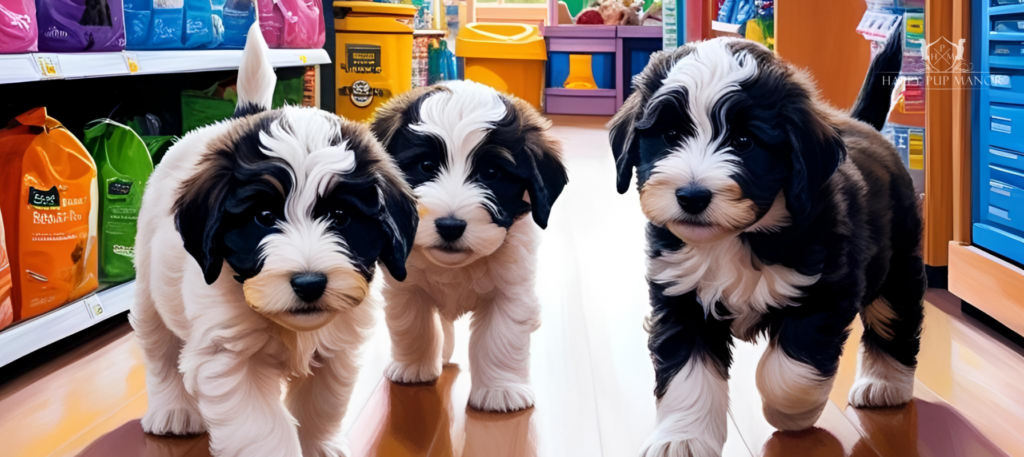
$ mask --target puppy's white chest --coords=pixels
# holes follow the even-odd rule
[[[687,245],[680,249],[649,261],[649,277],[655,282],[666,286],[665,295],[676,296],[695,290],[707,313],[717,318],[733,318],[733,333],[742,337],[747,336],[751,327],[772,307],[778,308],[794,305],[793,299],[801,295],[799,288],[815,283],[820,275],[810,276],[803,275],[789,268],[777,265],[763,265],[753,254],[743,241],[736,237],[705,245]],[[731,315],[721,316],[713,306],[720,301]]]

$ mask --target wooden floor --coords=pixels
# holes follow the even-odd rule
[[[515,414],[484,414],[466,409],[469,387],[466,320],[458,322],[455,361],[434,386],[397,386],[381,379],[390,349],[382,317],[366,351],[364,365],[342,430],[349,438],[352,456],[607,457],[634,456],[654,425],[653,374],[642,323],[648,308],[644,278],[643,219],[635,192],[622,196],[615,193],[613,166],[601,118],[556,117],[557,133],[565,141],[571,181],[555,208],[539,254],[538,294],[542,303],[543,323],[532,339],[532,379],[538,406]],[[845,398],[854,378],[857,343],[861,333],[858,319],[843,359],[831,401],[815,429],[798,433],[776,433],[763,417],[753,374],[764,345],[737,344],[731,383],[731,410],[726,457],[787,456],[981,457],[1024,454],[1024,351],[960,313],[959,301],[945,291],[929,291],[922,350],[913,404],[897,409],[861,411],[848,406]],[[0,455],[17,457],[60,456],[119,457],[208,456],[206,437],[170,439],[144,435],[138,422],[146,407],[143,363],[126,324],[0,387]]]

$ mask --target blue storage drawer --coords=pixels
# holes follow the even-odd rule
[[[989,206],[987,210],[987,218],[991,221],[1017,230],[1024,231],[1024,172],[1001,167],[994,165],[990,167],[989,196]]]
[[[1009,70],[993,70],[990,75],[988,87],[986,88],[990,93],[993,102],[1016,103],[1024,104],[1024,72]]]
[[[988,163],[1016,169],[1020,170],[1024,168],[1024,154],[1015,151],[994,147],[989,147],[986,155]]]
[[[988,124],[989,130],[989,144],[1011,150],[1020,150],[1024,144],[1024,108],[1012,106],[992,104],[990,108]]]

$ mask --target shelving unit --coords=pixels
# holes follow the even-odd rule
[[[0,368],[46,346],[77,333],[129,310],[134,298],[135,283],[132,281],[110,287],[44,314],[23,322],[18,323],[0,332]]]
[[[185,50],[181,51],[128,51],[108,53],[41,53],[0,55],[0,84],[6,84],[57,79],[77,79],[121,76],[216,71],[237,69],[241,59],[242,50]],[[324,49],[271,49],[270,54],[274,68],[320,65],[331,63],[331,58]],[[44,65],[51,67],[44,73]]]

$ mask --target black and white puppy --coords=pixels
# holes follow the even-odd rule
[[[484,411],[514,411],[532,406],[535,400],[529,384],[529,336],[539,325],[539,304],[534,292],[535,252],[540,228],[546,227],[551,208],[568,181],[558,142],[547,133],[550,123],[525,102],[475,82],[454,81],[398,96],[378,110],[371,128],[397,162],[417,197],[420,223],[408,264],[408,279],[400,284],[391,275],[386,275],[385,314],[391,337],[393,361],[385,375],[395,382],[413,383],[435,380],[450,357],[454,346],[453,321],[467,312],[473,312],[469,351],[472,383],[469,404]]]
[[[374,320],[368,292],[378,259],[395,279],[402,279],[417,224],[414,197],[398,169],[366,127],[313,108],[288,107],[269,111],[275,78],[258,25],[251,28],[238,77],[239,104],[234,118],[190,132],[171,148],[148,182],[138,223],[136,300],[130,318],[145,356],[149,407],[141,422],[145,432],[157,434],[188,434],[209,431],[211,451],[216,457],[344,456],[339,430],[357,374],[357,352]],[[282,384],[288,390],[282,404]]]
[[[618,191],[625,192],[636,169],[641,207],[648,219],[648,275],[652,313],[648,319],[649,347],[656,371],[657,426],[641,453],[646,456],[719,456],[725,443],[732,337],[750,341],[764,333],[770,343],[756,370],[765,418],[779,430],[800,430],[813,426],[826,404],[850,325],[859,312],[865,328],[856,383],[849,396],[853,406],[894,406],[911,400],[923,312],[922,301],[926,283],[920,248],[922,224],[911,180],[894,147],[870,126],[821,102],[809,78],[760,44],[736,39],[713,39],[657,54],[634,81],[635,91],[610,123],[610,138],[618,173]]]

